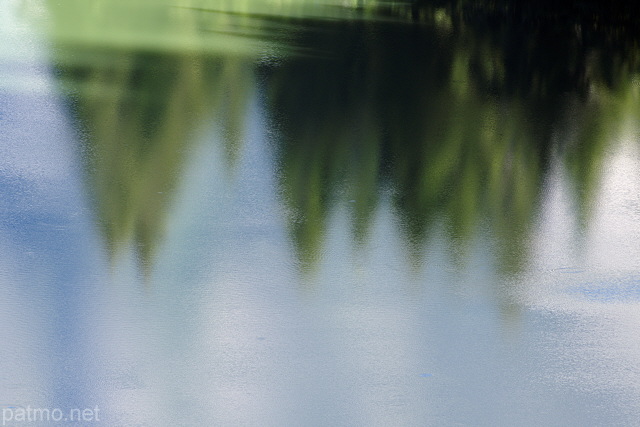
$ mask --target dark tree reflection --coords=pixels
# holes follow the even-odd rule
[[[411,5],[399,3],[381,6],[380,13],[388,18],[410,16],[408,21],[365,19],[327,24],[303,22],[298,40],[315,56],[289,58],[282,66],[267,70],[271,105],[286,125],[279,149],[285,202],[297,213],[291,231],[305,263],[320,246],[328,213],[339,200],[353,199],[353,235],[358,242],[364,240],[380,189],[391,187],[407,240],[419,250],[436,222],[444,220],[453,243],[467,241],[481,224],[488,224],[500,238],[501,265],[513,272],[525,261],[525,249],[551,158],[561,156],[573,176],[583,218],[587,221],[590,201],[605,147],[618,122],[615,97],[602,96],[632,89],[630,83],[638,68],[636,39],[620,16],[606,15],[608,24],[598,29],[598,16],[566,18],[561,5],[547,14],[514,3],[426,2]],[[571,137],[559,137],[569,126],[573,129]]]
[[[213,122],[225,139],[227,159],[232,168],[242,147],[247,102],[257,86],[279,133],[274,144],[282,202],[288,206],[290,231],[302,265],[313,265],[318,256],[331,211],[345,202],[351,211],[353,240],[366,243],[381,194],[391,194],[404,235],[416,258],[437,224],[444,224],[454,246],[471,240],[480,227],[489,227],[498,238],[499,258],[506,271],[516,271],[526,259],[526,246],[551,162],[560,161],[572,176],[583,222],[588,220],[591,200],[606,147],[624,117],[638,113],[640,50],[630,7],[593,2],[542,2],[537,8],[526,2],[501,0],[489,2],[461,1],[357,2],[342,7],[293,0],[267,9],[264,2],[194,8],[185,3],[170,10],[144,1],[137,10],[151,29],[149,35],[114,19],[121,14],[123,2],[99,2],[106,12],[95,15],[88,9],[51,5],[56,51],[56,75],[85,136],[87,182],[109,248],[134,243],[147,265],[162,234],[164,216],[183,167],[184,154],[201,125]]]

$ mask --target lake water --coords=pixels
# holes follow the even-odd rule
[[[640,425],[640,51],[637,33],[623,21],[590,21],[583,16],[547,18],[451,3],[265,1],[169,0],[4,0],[0,5],[0,403],[4,425],[52,425],[28,409],[39,408],[67,418],[67,425],[150,426],[553,426]],[[72,408],[90,408],[92,417],[76,423],[67,416]]]

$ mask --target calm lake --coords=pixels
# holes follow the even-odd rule
[[[586,2],[578,12],[521,10],[520,2],[320,0],[2,0],[0,7],[0,407],[3,425],[209,426],[640,426],[640,35],[629,16],[593,12]],[[82,420],[70,415],[74,408],[94,411]]]

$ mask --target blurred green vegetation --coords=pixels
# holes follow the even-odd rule
[[[476,88],[469,74],[471,55],[463,46],[452,46],[457,40],[439,36],[434,28],[417,28],[394,24],[372,28],[366,23],[346,24],[329,32],[316,31],[308,38],[319,45],[313,50],[322,51],[334,47],[330,58],[296,58],[271,71],[271,107],[287,119],[287,127],[281,142],[281,179],[285,201],[300,212],[292,232],[304,259],[319,250],[327,216],[335,202],[352,200],[354,239],[365,241],[380,189],[391,188],[407,242],[419,252],[435,220],[445,220],[452,241],[466,241],[486,218],[506,237],[505,254],[513,255],[508,265],[514,265],[525,239],[524,234],[534,213],[546,160],[548,141],[539,137],[549,124],[536,125],[528,121],[527,101],[519,99],[497,99]]]
[[[109,248],[135,244],[147,266],[163,233],[164,216],[184,166],[184,156],[203,123],[214,121],[224,135],[230,169],[241,150],[247,101],[254,90],[260,90],[279,133],[274,145],[282,202],[288,206],[290,233],[302,266],[313,266],[321,250],[329,216],[335,207],[345,204],[351,210],[353,238],[358,245],[366,242],[382,192],[390,192],[408,246],[416,260],[435,225],[445,223],[451,244],[463,249],[480,229],[488,229],[496,236],[499,262],[505,272],[517,271],[526,260],[526,249],[551,161],[560,161],[570,173],[585,223],[607,146],[626,121],[640,118],[640,52],[637,35],[622,14],[584,14],[568,19],[561,3],[545,15],[512,2],[436,1],[405,2],[269,0],[259,1],[175,0],[163,4],[150,0],[54,0],[46,2],[45,13],[32,14],[44,26],[51,41],[55,74],[84,135],[88,185]]]
[[[78,58],[92,57],[89,63],[58,64],[56,74],[63,89],[69,96],[69,108],[78,120],[85,145],[83,149],[86,169],[86,183],[111,254],[128,245],[134,245],[143,266],[149,267],[156,246],[164,232],[164,218],[182,173],[186,155],[206,120],[220,120],[230,166],[235,162],[243,136],[245,102],[253,85],[251,73],[240,59],[203,58],[191,55],[160,55],[153,53],[119,51],[89,52],[74,50]]]
[[[291,228],[303,265],[309,265],[320,250],[328,218],[334,207],[351,200],[355,242],[364,242],[381,189],[391,189],[406,241],[417,261],[432,229],[444,221],[454,253],[462,254],[477,230],[489,229],[496,238],[497,258],[504,273],[517,272],[527,260],[526,251],[552,161],[560,161],[569,172],[578,204],[577,216],[586,224],[605,153],[628,119],[639,118],[640,96],[636,82],[639,71],[637,35],[627,30],[622,38],[616,26],[578,27],[575,22],[558,20],[556,14],[538,15],[525,25],[510,18],[500,8],[482,9],[482,2],[476,2],[476,14],[463,2],[449,2],[444,6],[426,2],[417,6],[400,3],[384,9],[385,16],[400,16],[407,20],[349,20],[330,23],[305,22],[297,35],[309,52],[323,53],[313,57],[294,57],[268,71],[271,108],[286,119],[279,156],[284,201],[297,214]]]
[[[186,154],[206,121],[218,120],[225,140],[229,163],[233,164],[241,148],[246,103],[254,85],[251,67],[247,66],[248,56],[258,54],[257,44],[242,37],[227,35],[205,40],[198,35],[198,14],[176,14],[173,8],[146,1],[125,2],[117,1],[49,2],[46,21],[53,44],[54,71],[61,90],[69,97],[68,105],[83,135],[87,185],[109,251],[114,256],[121,249],[133,245],[143,267],[149,269],[154,252],[164,233],[164,220],[183,169]],[[266,42],[261,48],[270,48]]]

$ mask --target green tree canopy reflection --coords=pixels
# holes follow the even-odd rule
[[[109,248],[133,242],[148,265],[163,228],[163,219],[182,170],[184,154],[202,124],[213,120],[225,135],[230,166],[240,150],[247,101],[254,88],[259,88],[280,133],[275,145],[282,199],[292,213],[288,225],[302,265],[313,265],[320,249],[330,213],[340,203],[350,203],[354,241],[365,242],[383,190],[391,193],[405,237],[417,257],[435,224],[445,224],[452,242],[468,242],[480,226],[489,226],[500,239],[500,259],[506,270],[517,270],[526,259],[526,245],[550,163],[558,157],[572,174],[584,221],[588,221],[589,206],[606,146],[626,117],[638,114],[640,62],[637,34],[623,12],[589,12],[567,19],[563,1],[545,14],[515,1],[383,2],[356,1],[336,7],[332,2],[254,1],[232,4],[215,0],[179,1],[169,7],[145,0],[131,6],[121,0],[49,2],[57,77],[72,100],[70,105],[86,136],[87,181]]]
[[[514,22],[501,7],[483,8],[479,1],[473,14],[468,3],[454,3],[443,6],[425,2],[411,8],[410,19],[421,23],[361,20],[333,23],[330,31],[319,24],[307,24],[300,35],[309,51],[318,53],[317,57],[292,58],[270,72],[270,94],[274,110],[287,120],[281,148],[281,180],[285,202],[297,212],[291,231],[305,265],[321,245],[325,222],[333,206],[341,199],[354,199],[353,226],[355,239],[361,241],[365,234],[381,188],[391,188],[408,242],[413,242],[418,253],[435,222],[444,220],[452,242],[466,242],[481,225],[489,225],[500,238],[501,263],[507,271],[515,271],[526,259],[525,250],[551,159],[559,156],[572,175],[584,222],[588,220],[589,206],[605,148],[625,117],[638,112],[638,89],[632,86],[639,73],[638,48],[632,32],[618,38],[616,23],[601,29],[576,26],[576,22],[557,19],[556,12],[547,15],[520,13],[531,22]],[[561,134],[571,128],[572,135]]]

